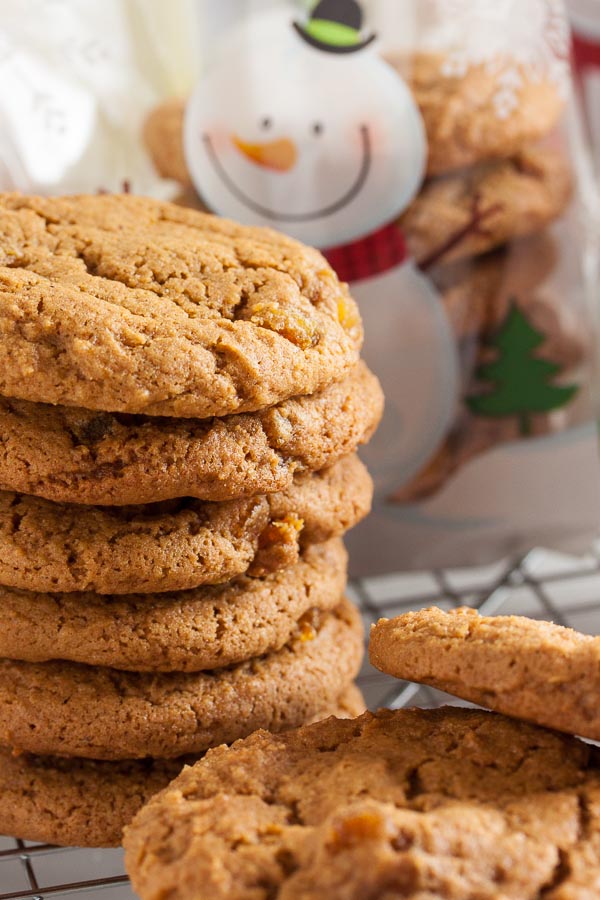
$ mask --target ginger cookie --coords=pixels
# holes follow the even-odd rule
[[[560,418],[554,422],[549,414],[538,414],[531,417],[528,434],[524,435],[517,417],[501,418],[477,417],[467,410],[458,416],[452,429],[443,443],[426,464],[415,476],[392,493],[389,498],[391,503],[408,504],[423,501],[432,496],[462,467],[475,458],[502,444],[538,437],[564,429],[564,420]]]
[[[531,147],[508,159],[480,164],[460,172],[433,179],[426,183],[411,205],[399,220],[399,225],[406,236],[408,250],[421,268],[427,270],[433,265],[480,255],[516,238],[539,232],[563,213],[571,197],[572,181],[568,162],[563,154],[553,149],[541,147]]]
[[[554,128],[564,107],[561,85],[550,78],[534,77],[526,66],[507,58],[504,65],[500,59],[473,64],[454,72],[447,56],[441,53],[423,51],[410,56],[399,57],[388,60],[408,82],[424,121],[429,147],[428,174],[433,175],[472,165],[485,160],[513,157],[529,144],[545,136]],[[508,110],[502,103],[502,88],[508,74],[515,89],[515,101]]]
[[[516,304],[543,338],[536,352],[537,356],[555,363],[566,369],[579,365],[591,351],[590,333],[585,326],[585,311],[572,303],[565,303],[561,290],[544,283],[552,273],[557,255],[555,242],[546,231],[514,242],[509,247],[484,255],[477,259],[437,267],[433,274],[446,312],[457,336],[462,342],[469,341],[468,351],[474,362],[482,362],[485,349],[482,345],[491,341],[497,336],[509,312],[511,305]]]
[[[100,595],[92,593],[36,593],[0,587],[0,657],[31,662],[63,660],[136,672],[196,672],[226,667],[278,650],[296,636],[309,637],[326,612],[337,608],[346,585],[347,556],[340,539],[326,543],[308,546],[296,564],[264,577],[241,576],[223,585],[206,585],[192,590],[155,594]]]
[[[136,417],[51,406],[0,398],[0,488],[40,496],[53,501],[100,505],[144,504],[181,497],[218,501],[289,489],[298,473],[320,470],[354,451],[359,444],[368,441],[382,416],[383,398],[378,381],[361,362],[347,378],[316,394],[294,398],[259,412],[206,420]]]
[[[298,475],[286,491],[218,503],[203,502],[188,498],[143,506],[121,507],[89,507],[72,504],[60,504],[23,494],[0,492],[0,585],[29,591],[50,592],[93,591],[100,594],[117,594],[178,591],[225,582],[248,571],[254,575],[276,571],[297,562],[300,548],[340,536],[369,513],[372,496],[372,482],[364,466],[355,454],[318,473]]]
[[[198,673],[136,673],[66,662],[34,663],[0,660],[0,745],[42,755],[79,756],[92,759],[169,758],[202,751],[217,744],[234,741],[260,727],[276,730],[301,724],[332,705],[359,670],[363,652],[363,630],[358,612],[347,600],[334,611],[312,619],[280,650],[225,669]]]
[[[159,175],[177,182],[185,189],[194,188],[187,165],[183,145],[183,126],[185,107],[185,99],[177,97],[171,97],[152,109],[144,122],[142,134],[144,144]]]
[[[595,885],[600,877],[600,781],[594,749],[577,740],[484,711],[449,708],[434,710],[384,710],[349,721],[329,720],[280,735],[258,732],[228,748],[215,748],[148,803],[125,830],[126,867],[141,900],[215,900],[275,897],[290,900],[330,897],[339,900],[403,897],[477,900],[563,898],[585,878]]]
[[[71,758],[35,756],[31,754],[16,755],[0,748],[0,833],[28,840],[52,844],[91,847],[115,847],[120,845],[123,828],[152,796],[168,786],[171,780],[179,775],[184,765],[196,762],[196,757],[167,760],[146,759],[111,762]],[[353,717],[364,712],[364,701],[358,688],[352,685],[345,690],[332,709],[318,715],[317,720],[333,715],[339,718]]]
[[[295,395],[314,392],[343,377],[356,363],[362,340],[360,317],[353,301],[321,254],[271,230],[248,227],[170,204],[124,194],[52,198],[7,194],[0,197],[0,360],[0,395],[26,400],[126,413],[201,418],[262,409]]]
[[[370,660],[375,667],[393,676],[430,685],[462,698],[518,718],[595,740],[600,740],[600,714],[597,701],[600,682],[596,682],[600,658],[600,639],[554,624],[518,616],[480,616],[474,609],[462,608],[446,612],[436,607],[406,614],[391,620],[382,619],[371,629]]]

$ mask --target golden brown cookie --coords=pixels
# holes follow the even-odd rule
[[[324,613],[337,607],[346,585],[347,555],[339,538],[329,542],[307,547],[296,564],[264,577],[241,576],[223,585],[205,585],[191,590],[172,593],[111,595],[105,596],[92,593],[35,593],[0,587],[0,657],[31,662],[63,660],[136,672],[196,672],[227,667],[278,650],[296,636],[312,635],[313,621],[318,624]]]
[[[171,97],[151,110],[144,123],[143,130],[143,142],[159,175],[176,181],[186,189],[192,187],[192,182],[186,162],[183,145],[183,125],[185,106],[185,99],[177,97]]]
[[[372,435],[381,417],[384,399],[378,382],[361,361],[349,377],[317,394],[290,399],[260,412],[207,420],[136,417],[37,404],[0,398],[0,489],[36,495],[57,502],[109,505],[144,504],[181,497],[195,497],[202,500],[219,501],[289,489],[298,473],[320,470],[352,452]]]
[[[435,608],[411,612],[390,620],[382,619],[371,629],[370,660],[375,667],[395,677],[428,684],[460,697],[515,717],[595,740],[600,740],[600,713],[597,700],[600,689],[600,638],[581,634],[568,628],[519,616],[480,616],[474,609],[462,608],[448,612]]]
[[[363,333],[356,305],[320,253],[268,229],[250,228],[174,205],[129,195],[111,195],[47,198],[5,194],[0,199],[0,394],[25,400],[139,414],[200,418],[261,409],[298,394],[312,393],[343,377],[356,364]]]
[[[427,270],[433,265],[483,254],[511,240],[539,232],[563,213],[571,197],[572,181],[568,162],[563,153],[551,148],[531,147],[508,159],[480,164],[466,170],[428,181],[398,223],[406,236],[408,250],[421,268]]]
[[[285,900],[392,898],[465,900],[536,899],[584,895],[560,893],[587,878],[590,885],[600,877],[599,815],[600,781],[594,750],[580,741],[490,713],[454,708],[435,710],[384,710],[349,721],[330,720],[277,736],[259,732],[227,748],[214,749],[148,803],[125,830],[126,866],[141,900],[219,900],[276,897]]]
[[[146,802],[180,773],[183,765],[195,763],[196,757],[168,760],[141,759],[112,762],[88,760],[80,758],[43,757],[26,754],[15,755],[8,750],[0,750],[0,833],[28,840],[54,844],[99,847],[120,845],[123,828]],[[352,685],[344,691],[331,712],[319,713],[317,720],[333,715],[344,719],[364,713],[364,700],[358,688]]]
[[[466,411],[457,417],[452,429],[444,441],[427,463],[416,475],[390,495],[389,502],[403,504],[416,503],[427,499],[433,495],[463,466],[476,457],[499,445],[525,439],[517,417],[497,418],[478,417]],[[555,425],[548,414],[536,414],[531,416],[529,433],[525,437],[539,437],[564,428],[564,421],[559,420]]]
[[[330,707],[357,673],[363,654],[363,633],[359,613],[345,600],[337,609],[316,619],[278,651],[226,669],[199,673],[135,673],[66,662],[32,663],[0,660],[0,745],[39,754],[62,755],[114,760],[153,756],[165,759],[202,751],[221,742],[230,742],[263,726],[275,730],[299,724]]]
[[[432,274],[455,333],[467,348],[472,365],[484,361],[485,347],[498,334],[512,304],[516,304],[544,339],[535,354],[567,369],[580,364],[591,351],[590,335],[586,320],[586,311],[572,302],[566,302],[561,290],[544,284],[554,268],[557,256],[556,243],[546,231],[515,242],[506,248],[489,253],[477,259],[436,267]]]
[[[368,514],[372,497],[372,482],[364,466],[355,454],[318,473],[297,476],[287,491],[219,503],[202,502],[188,498],[143,506],[123,507],[89,507],[72,504],[58,504],[28,495],[0,491],[0,585],[29,591],[52,592],[93,591],[102,595],[186,590],[207,584],[220,584],[244,573],[266,574],[296,563],[300,549],[341,535]]]
[[[487,61],[471,65],[459,73],[452,70],[447,56],[441,53],[423,51],[412,55],[389,60],[408,82],[423,117],[429,145],[428,173],[432,175],[446,172],[490,159],[503,159],[514,156],[529,144],[548,134],[555,126],[563,108],[564,102],[559,84],[548,78],[533,76],[526,67],[511,59]],[[502,81],[508,74],[515,89],[515,103],[506,109],[502,103]]]

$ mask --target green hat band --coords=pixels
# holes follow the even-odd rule
[[[305,26],[305,32],[316,41],[326,45],[342,47],[348,47],[356,45],[359,41],[360,35],[357,30],[349,26],[329,20],[321,19],[311,19]]]

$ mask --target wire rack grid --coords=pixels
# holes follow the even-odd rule
[[[599,543],[588,556],[575,558],[540,550],[533,551],[519,561],[502,561],[484,568],[460,569],[382,576],[352,582],[348,592],[360,608],[367,628],[381,616],[390,616],[435,604],[448,608],[467,604],[487,614],[522,614],[563,624],[591,634],[600,634],[600,547]],[[121,850],[90,850],[57,848],[0,837],[0,900],[55,900],[81,898],[87,900],[135,900],[125,875]],[[395,680],[375,671],[366,661],[358,680],[369,707],[438,706],[444,703],[459,704],[456,699],[430,688]]]

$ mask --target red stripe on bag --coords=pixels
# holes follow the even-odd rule
[[[600,42],[583,37],[580,33],[574,32],[572,38],[573,54],[577,70],[581,72],[586,69],[593,68],[600,68]]]

